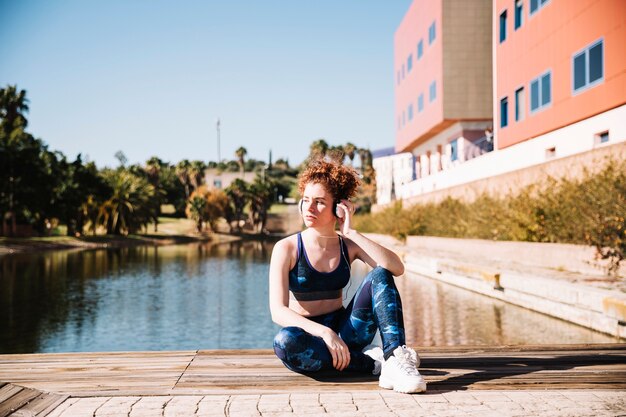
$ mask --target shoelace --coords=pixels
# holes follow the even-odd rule
[[[419,375],[416,366],[417,360],[417,356],[416,352],[412,349],[405,346],[402,346],[394,352],[394,354],[398,360],[401,369],[409,375]]]

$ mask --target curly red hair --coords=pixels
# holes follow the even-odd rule
[[[325,186],[327,190],[331,193],[336,201],[352,198],[356,194],[357,189],[361,182],[358,174],[353,168],[342,165],[338,163],[321,159],[313,161],[299,174],[298,187],[301,196],[307,184],[312,183],[319,183]]]

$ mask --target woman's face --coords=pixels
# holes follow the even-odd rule
[[[333,206],[333,195],[327,190],[325,186],[319,183],[308,183],[305,187],[302,200],[302,214],[306,227],[322,226],[330,223],[334,223],[336,220],[332,212]]]

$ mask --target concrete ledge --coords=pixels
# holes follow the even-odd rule
[[[407,272],[416,273],[443,282],[498,299],[618,337],[626,338],[626,296],[618,291],[603,290],[588,286],[568,282],[564,280],[533,276],[518,272],[508,271],[480,265],[417,255],[409,253],[404,259]]]
[[[511,262],[522,265],[552,269],[556,271],[566,271],[583,274],[596,275],[605,275],[609,262],[597,260],[595,248],[589,246],[568,244],[526,242],[496,241],[477,239],[465,239],[423,236],[408,236],[406,242],[407,248],[425,248],[436,251],[444,251],[475,259],[479,259],[487,257],[492,260],[497,260]],[[623,266],[620,274],[624,273]]]

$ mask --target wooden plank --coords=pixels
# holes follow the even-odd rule
[[[24,388],[14,395],[9,398],[5,400],[0,402],[0,417],[5,417],[17,410],[35,398],[40,394],[39,391],[32,389]]]
[[[13,396],[19,393],[23,388],[12,384],[7,384],[1,388],[0,389],[0,404],[7,400]]]
[[[194,352],[126,352],[69,354],[0,355],[0,380],[18,382],[28,387],[80,396],[115,395],[182,395],[319,391],[324,392],[340,389],[363,390],[378,390],[377,378],[370,375],[329,372],[310,376],[300,375],[287,370],[270,349],[257,350],[206,350]],[[421,371],[429,383],[429,389],[546,389],[551,387],[561,389],[626,389],[626,345],[622,344],[604,345],[510,346],[487,347],[483,346],[463,346],[419,348],[422,361]]]
[[[21,416],[24,417],[29,416],[36,417],[42,417],[47,415],[66,400],[68,396],[52,394],[50,393],[40,393],[37,397],[30,401],[10,416],[13,417],[17,417]]]

